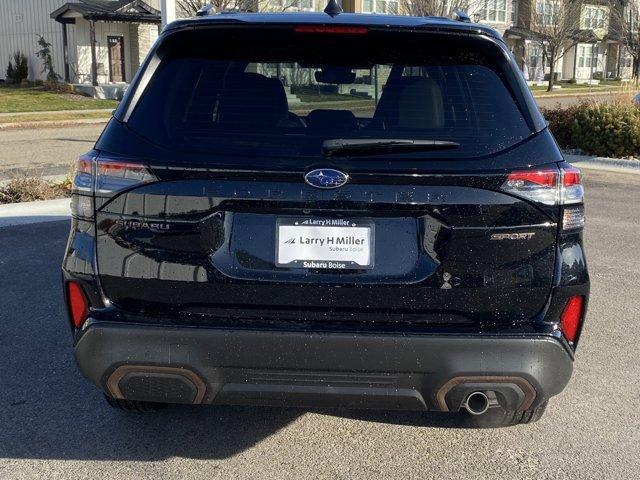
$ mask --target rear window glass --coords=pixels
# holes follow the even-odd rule
[[[227,31],[225,35],[212,31],[191,33],[180,40],[173,38],[159,53],[161,60],[129,120],[129,126],[155,143],[183,150],[212,151],[223,154],[274,156],[320,156],[322,142],[334,139],[402,139],[451,141],[460,145],[450,155],[476,156],[489,154],[510,147],[530,135],[531,131],[506,85],[500,66],[481,47],[469,48],[469,39],[455,38],[447,45],[438,45],[430,35],[372,32],[361,36],[319,35],[296,35],[288,31],[275,31],[265,35],[249,31]],[[432,156],[436,152],[414,152],[409,155]]]

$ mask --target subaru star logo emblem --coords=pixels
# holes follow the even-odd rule
[[[332,189],[340,187],[346,184],[350,177],[346,174],[337,170],[329,169],[316,169],[306,174],[305,179],[306,183],[314,187],[324,189]]]

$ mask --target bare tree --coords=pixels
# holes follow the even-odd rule
[[[300,0],[177,0],[177,14],[181,17],[193,17],[198,10],[209,4],[212,5],[215,12],[230,11],[284,11],[300,7]]]
[[[611,27],[612,33],[617,34],[621,44],[619,48],[623,48],[628,52],[632,59],[632,75],[635,80],[637,86],[640,73],[640,0],[611,0],[610,4],[611,14]]]
[[[520,24],[527,25],[532,34],[531,42],[539,46],[541,51],[544,64],[550,66],[550,72],[547,91],[552,91],[554,82],[555,67],[564,54],[579,42],[584,40],[579,33],[582,2],[578,0],[530,0],[532,9],[525,9],[531,18],[522,18]]]
[[[459,10],[471,15],[478,10],[482,0],[401,0],[402,11],[408,15],[417,16],[430,16],[451,17],[455,11]]]

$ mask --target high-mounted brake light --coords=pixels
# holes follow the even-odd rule
[[[75,282],[69,282],[67,285],[67,294],[72,322],[75,328],[80,328],[84,323],[88,317],[89,309],[88,301],[80,285]]]
[[[369,31],[366,27],[348,26],[313,25],[299,25],[294,27],[294,31],[297,33],[312,34],[334,34],[357,35],[366,35]]]
[[[571,296],[569,299],[562,313],[561,318],[560,327],[566,339],[570,342],[575,342],[579,332],[584,310],[584,296]]]

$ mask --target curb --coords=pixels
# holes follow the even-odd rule
[[[589,169],[607,171],[631,174],[640,174],[640,161],[636,160],[632,160],[612,158],[588,156],[584,155],[564,154],[564,159],[582,169]]]
[[[19,203],[0,205],[0,228],[4,227],[67,220],[70,216],[70,198],[64,198],[62,199]]]

